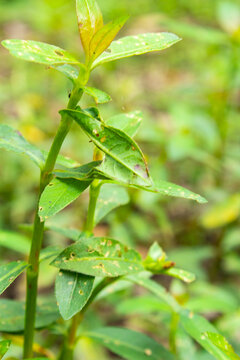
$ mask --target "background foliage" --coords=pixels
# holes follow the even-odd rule
[[[186,304],[188,308],[207,316],[240,352],[240,309],[239,280],[240,262],[239,258],[240,240],[239,218],[240,204],[239,184],[240,172],[239,112],[240,56],[240,10],[238,1],[204,0],[128,1],[98,0],[106,20],[128,13],[132,17],[120,36],[155,31],[172,31],[182,37],[183,41],[159,55],[152,54],[111,63],[96,69],[93,74],[91,86],[99,87],[112,95],[114,102],[101,106],[102,117],[109,117],[120,111],[142,110],[144,119],[136,139],[148,155],[151,172],[160,178],[178,183],[206,197],[210,203],[201,206],[190,201],[164,197],[134,189],[129,190],[130,202],[103,218],[96,231],[97,236],[107,235],[135,246],[144,255],[151,242],[158,241],[176,265],[197,274],[197,281],[189,286],[162,276],[158,280],[167,287],[181,304]],[[32,143],[47,151],[59,120],[58,110],[64,108],[71,85],[62,75],[34,64],[18,61],[1,48],[0,81],[0,121],[14,126]],[[31,224],[37,195],[38,172],[28,160],[11,153],[1,152],[0,215],[0,265],[8,260],[24,259],[28,246],[29,229],[21,224]],[[79,45],[74,1],[35,0],[34,5],[28,0],[2,0],[0,4],[0,38],[20,38],[47,42],[69,50],[78,57],[83,52]],[[89,328],[104,325],[119,325],[144,332],[167,345],[166,330],[170,319],[154,297],[135,287],[123,286],[118,292],[98,303],[88,315],[85,321]],[[58,223],[75,228],[80,228],[85,218],[88,194],[84,194],[63,212],[56,215],[47,224],[50,228]],[[87,139],[75,124],[63,148],[63,154],[83,163],[92,161]],[[192,351],[191,359],[208,360],[213,358],[178,332],[179,347],[183,350],[181,359],[186,359],[186,347]],[[52,284],[57,271],[44,262],[41,267],[40,282],[42,296],[53,292]],[[78,344],[89,360],[111,358],[111,354],[97,348],[89,339]],[[21,277],[3,296],[22,299],[24,294],[24,285]],[[65,236],[48,231],[44,244],[57,245],[60,241],[67,241]],[[6,244],[6,231],[18,231],[20,226],[22,234],[16,242],[10,233]],[[20,350],[17,346],[12,351],[13,355],[18,355]],[[61,330],[55,329],[56,335]]]

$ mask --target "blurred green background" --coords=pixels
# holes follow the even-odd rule
[[[240,38],[240,1],[210,0],[134,0],[98,0],[106,21],[126,13],[131,17],[119,36],[148,32],[167,31],[176,33],[183,39],[180,43],[162,52],[121,60],[98,68],[92,73],[91,84],[111,94],[113,101],[109,104],[99,106],[104,119],[122,111],[142,110],[144,120],[136,139],[147,156],[151,171],[157,177],[180,184],[208,198],[208,205],[201,205],[185,200],[161,197],[154,194],[136,190],[129,190],[130,203],[109,214],[96,229],[96,234],[106,234],[138,248],[144,255],[152,242],[157,241],[178,265],[197,274],[197,281],[189,286],[162,277],[158,280],[168,287],[182,304],[207,316],[231,341],[240,353],[240,232],[239,223],[240,201]],[[31,142],[43,149],[48,150],[59,121],[58,111],[66,106],[71,83],[61,74],[40,66],[14,59],[1,46],[0,51],[0,122],[9,124],[18,129]],[[15,38],[36,40],[50,43],[64,48],[83,60],[83,53],[78,35],[74,0],[0,0],[0,39]],[[16,231],[29,236],[20,224],[31,224],[37,197],[39,171],[25,158],[14,154],[0,151],[0,177],[0,263],[25,256],[18,246],[6,244],[6,231]],[[88,316],[88,327],[92,323],[125,325],[133,329],[141,330],[164,342],[168,320],[150,296],[135,288],[120,291],[96,306]],[[63,146],[62,153],[82,163],[91,161],[93,147],[74,124],[71,132]],[[88,198],[87,191],[74,203],[52,219],[48,223],[80,229],[85,219]],[[41,290],[43,294],[51,293],[55,270],[43,264],[40,279]],[[81,351],[86,351],[87,360],[99,359],[99,351],[88,341],[81,343]],[[20,281],[8,291],[7,297],[24,297],[24,281]],[[52,232],[46,232],[45,244],[56,244],[67,239]],[[196,359],[207,360],[213,358],[189,343]],[[110,359],[110,354],[102,353],[102,359]],[[82,99],[86,106],[91,103],[87,97]]]

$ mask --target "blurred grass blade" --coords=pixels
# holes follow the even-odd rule
[[[79,181],[75,179],[59,179],[55,178],[50,182],[44,190],[40,198],[39,205],[39,214],[41,221],[45,221],[48,217],[53,216],[79,197],[82,192],[90,185],[91,181]]]
[[[1,265],[0,268],[0,294],[1,294],[6,290],[8,286],[10,286],[13,281],[28,267],[28,264],[26,262],[20,261],[18,262],[11,262],[5,265]]]
[[[0,230],[0,248],[3,247],[7,248],[25,255],[29,253],[30,247],[31,242],[30,239],[23,235],[16,232],[4,230]]]
[[[96,32],[92,39],[90,43],[89,49],[89,53],[90,61],[92,62],[100,56],[103,52],[103,51],[107,49],[127,20],[129,16],[125,16],[112,21],[105,25],[99,30]]]
[[[32,62],[34,62],[46,65],[75,64],[79,64],[79,61],[77,60],[70,54],[66,51],[58,47],[49,44],[36,41],[26,40],[12,39],[2,41],[2,45],[14,56],[20,59]]]
[[[93,288],[94,277],[73,272],[61,270],[56,278],[55,289],[56,298],[58,303],[60,313],[65,320],[71,319],[75,314],[82,310],[90,296]]]
[[[1,313],[0,322],[0,331],[3,332],[15,333],[22,332],[24,328],[25,304],[21,301],[10,300],[6,299],[0,299],[0,315]],[[55,300],[39,300],[37,308],[36,316],[36,320],[35,329],[46,327],[51,324],[55,322],[59,317],[59,312]]]
[[[25,139],[18,131],[7,125],[1,124],[0,125],[0,148],[22,154],[26,155],[37,165],[41,168],[43,166],[44,162],[44,158],[42,153],[38,148],[31,144],[27,141]]]
[[[93,62],[92,68],[93,68],[104,63],[136,55],[138,55],[154,51],[158,51],[163,50],[171,46],[181,40],[177,35],[170,33],[166,33],[150,33],[142,34],[131,36],[124,37],[112,42],[108,49]]]
[[[95,329],[89,332],[83,333],[83,335],[97,341],[110,350],[116,354],[128,360],[147,360],[145,359],[154,360],[174,360],[174,356],[166,349],[161,345],[151,338],[142,333],[130,330],[125,328],[111,327],[104,327],[106,328]]]
[[[95,33],[103,27],[103,20],[101,11],[98,5],[96,0],[76,0],[76,6],[79,32],[83,48],[87,57],[89,57],[89,45],[92,38]]]

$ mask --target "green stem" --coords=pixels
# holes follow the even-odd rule
[[[175,354],[176,356],[177,352],[176,339],[176,335],[178,327],[179,321],[179,314],[178,314],[174,312],[173,311],[170,326],[169,343],[169,344],[171,352]]]
[[[83,230],[91,233],[93,231],[94,227],[95,213],[97,201],[99,194],[100,188],[100,184],[101,184],[99,180],[94,180],[91,185],[90,187],[89,198],[89,204],[86,222]]]
[[[108,285],[108,282],[105,286],[105,278],[103,281],[104,283],[102,287],[98,285],[93,292],[87,304],[84,309],[73,317],[69,330],[59,357],[59,360],[72,360],[73,358],[74,347],[76,342],[77,336],[77,330],[79,325],[82,320],[84,311],[92,301],[93,301],[99,291],[100,292],[102,288]],[[89,203],[87,217],[86,222],[83,229],[87,232],[92,233],[94,226],[95,213],[97,201],[99,194],[101,183],[99,180],[94,180],[90,186],[89,199]],[[97,289],[97,293],[96,292]]]
[[[29,266],[27,272],[26,306],[25,319],[24,342],[23,358],[26,359],[33,357],[33,351],[34,329],[36,313],[36,306],[38,285],[39,263],[39,256],[42,245],[43,234],[44,230],[44,222],[42,222],[38,215],[39,200],[41,195],[51,178],[51,173],[55,166],[56,160],[64,140],[70,129],[72,123],[72,119],[65,115],[61,119],[59,127],[46,160],[43,170],[41,171],[40,184],[40,188],[36,212],[35,215],[33,233],[30,253],[28,262]],[[70,97],[67,109],[74,109],[82,96],[82,91],[79,86],[75,86]]]

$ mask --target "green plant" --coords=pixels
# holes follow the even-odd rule
[[[33,41],[13,40],[5,40],[2,44],[15,56],[22,59],[47,65],[66,75],[72,81],[73,86],[67,108],[60,111],[61,121],[49,152],[46,154],[27,142],[18,132],[6,125],[1,125],[0,147],[25,154],[40,168],[39,197],[32,232],[31,248],[28,263],[23,261],[10,263],[0,267],[0,289],[2,293],[23,271],[27,270],[27,286],[25,312],[22,302],[1,299],[0,306],[1,310],[0,331],[4,334],[24,332],[24,359],[32,358],[34,352],[46,355],[42,349],[33,345],[34,329],[45,328],[59,319],[59,312],[63,319],[71,322],[62,330],[64,339],[58,358],[72,360],[74,348],[79,338],[86,337],[96,340],[113,352],[127,359],[177,359],[176,336],[179,326],[218,359],[238,359],[231,347],[207,320],[184,309],[165,289],[150,278],[151,274],[162,274],[178,278],[187,282],[194,281],[194,275],[176,268],[157,243],[153,243],[144,261],[138,252],[113,239],[93,236],[94,228],[104,215],[119,205],[129,201],[125,188],[131,187],[159,194],[196,200],[200,203],[206,203],[205,199],[182,187],[151,177],[142,151],[133,139],[141,122],[140,113],[122,114],[104,121],[97,107],[82,108],[78,105],[84,93],[94,98],[97,103],[106,103],[112,98],[101,90],[87,86],[91,71],[101,64],[126,57],[164,49],[174,44],[180,40],[176,35],[167,33],[155,33],[124,37],[116,41],[113,40],[126,21],[126,16],[104,25],[101,12],[94,0],[77,0],[77,10],[80,35],[86,58],[85,64],[81,63],[66,51],[54,46]],[[86,311],[106,287],[114,287],[116,281],[134,283],[146,288],[165,303],[165,311],[170,318],[169,351],[146,335],[123,328],[113,327],[106,327],[87,330],[79,327]],[[41,248],[46,220],[63,209],[81,195],[89,187],[89,205],[84,229],[74,232],[60,228],[54,230],[64,232],[75,242],[65,249],[53,247]],[[76,167],[74,162],[59,155],[62,144],[74,120],[94,145],[92,162]],[[55,289],[59,311],[56,306],[55,301],[39,302],[37,307],[37,287],[40,261],[45,261],[51,258],[51,265],[59,269]],[[10,340],[3,340],[0,344],[0,357],[6,353],[10,345]]]

